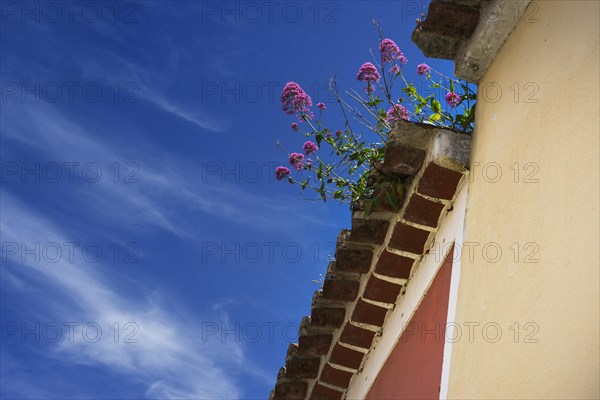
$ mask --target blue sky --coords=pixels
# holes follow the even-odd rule
[[[324,272],[339,230],[350,226],[349,206],[317,201],[286,183],[273,181],[274,168],[287,157],[275,144],[279,138],[290,149],[299,149],[305,139],[288,128],[293,120],[282,113],[278,95],[287,81],[296,80],[316,101],[328,101],[325,90],[328,79],[337,71],[341,87],[361,88],[354,79],[359,66],[370,59],[369,49],[377,47],[377,34],[369,19],[380,19],[386,37],[394,39],[408,58],[407,75],[416,80],[415,67],[425,59],[408,37],[425,2],[272,2],[199,2],[195,1],[91,2],[1,2],[0,48],[2,93],[0,118],[2,171],[0,202],[2,261],[0,272],[2,334],[0,375],[1,398],[45,398],[142,399],[146,398],[235,399],[267,399],[290,342],[295,341],[300,318],[310,313],[311,295],[320,286],[311,281]],[[449,62],[427,61],[439,70],[451,72]],[[330,126],[341,121],[331,110]]]

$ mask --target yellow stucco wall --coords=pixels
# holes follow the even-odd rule
[[[468,193],[464,241],[475,243],[472,262],[463,250],[456,316],[462,335],[453,345],[447,397],[457,399],[518,398],[557,399],[600,398],[599,291],[599,202],[599,86],[599,1],[538,1],[528,11],[527,23],[521,20],[481,81],[474,140],[471,158],[474,164]],[[503,91],[497,103],[493,84]],[[502,331],[502,338],[495,338],[498,326]],[[470,339],[468,323],[474,323],[472,334]],[[498,246],[503,254],[495,261]],[[520,88],[515,99],[515,81]],[[489,323],[485,338],[482,328]],[[482,92],[487,87],[487,102]]]

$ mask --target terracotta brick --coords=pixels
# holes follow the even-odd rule
[[[385,220],[366,219],[354,218],[352,221],[352,229],[349,238],[350,241],[361,243],[374,244],[383,244],[389,225],[389,221]]]
[[[286,360],[286,378],[293,379],[312,379],[317,377],[320,365],[320,358],[312,357],[313,358],[296,357],[291,357]]]
[[[328,353],[332,340],[332,334],[317,334],[315,335],[305,335],[299,337],[299,354],[324,355]]]
[[[363,358],[364,354],[358,351],[348,348],[341,346],[340,344],[336,344],[334,347],[330,357],[330,362],[338,365],[357,370],[359,368]]]
[[[478,7],[474,7],[462,4],[458,1],[453,2],[437,1],[432,1],[429,6],[425,23],[435,26],[436,30],[440,31],[446,35],[456,37],[469,38],[475,29],[480,19],[480,13]]]
[[[368,281],[364,292],[363,297],[370,300],[386,303],[395,303],[398,295],[401,289],[401,285],[396,284],[382,280],[374,276],[371,276]]]
[[[423,254],[425,245],[429,236],[429,232],[424,230],[407,225],[399,222],[396,226],[389,242],[389,246],[395,249],[410,252],[416,254]]]
[[[303,400],[305,397],[307,392],[308,386],[307,382],[300,382],[285,382],[277,384],[275,390],[274,400]]]
[[[312,393],[310,397],[311,400],[341,400],[343,392],[337,391],[329,388],[318,383],[316,383],[313,389]]]
[[[476,8],[462,5],[457,2],[435,1],[431,1],[428,8],[427,17],[413,32],[411,38],[423,52],[426,57],[434,58],[453,59],[462,43],[469,38],[479,21],[479,10]]]
[[[371,347],[375,333],[371,331],[355,326],[347,322],[340,336],[340,342],[362,348],[367,349]]]
[[[368,303],[362,300],[359,300],[356,305],[353,312],[352,317],[352,321],[357,322],[368,324],[376,326],[383,326],[383,325],[388,309]]]
[[[369,272],[373,256],[372,250],[368,249],[355,249],[344,247],[337,247],[336,254],[335,270],[346,272],[364,273]]]
[[[321,375],[319,380],[323,382],[337,387],[344,388],[348,388],[349,384],[353,374],[349,372],[337,369],[328,364],[326,364],[323,368]]]
[[[311,325],[314,327],[318,327],[322,328],[329,327],[340,327],[344,321],[345,317],[345,308],[318,307],[314,307],[311,312]]]
[[[414,263],[413,259],[395,254],[386,250],[384,250],[379,258],[374,271],[382,275],[396,278],[405,279],[409,278],[412,267]]]
[[[353,301],[357,297],[359,286],[359,282],[351,280],[345,279],[326,279],[324,283],[323,290],[323,298],[328,300],[347,301]]]
[[[437,227],[439,218],[444,207],[444,205],[440,203],[434,202],[414,193],[411,197],[404,214],[404,218],[409,221],[419,224],[431,227]]]
[[[426,154],[424,150],[408,146],[394,141],[389,141],[386,146],[383,164],[381,168],[382,171],[388,173],[394,173],[409,176],[415,176],[422,166]]]
[[[426,168],[418,186],[417,192],[434,198],[449,200],[453,198],[458,184],[462,177],[461,173],[445,168],[441,167],[431,162]]]

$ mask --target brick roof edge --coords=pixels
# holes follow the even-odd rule
[[[529,0],[490,0],[486,1],[478,0],[432,0],[429,5],[426,19],[418,23],[411,36],[412,41],[419,47],[426,57],[454,60],[455,68],[455,76],[473,83],[478,83],[510,35],[521,18],[525,18],[527,7],[533,2]]]
[[[468,172],[471,136],[423,124],[401,121],[390,134],[385,153],[384,168],[390,171],[413,171],[403,180],[405,194],[400,204],[400,211],[391,211],[383,204],[367,216],[362,211],[352,213],[352,230],[342,230],[337,240],[336,258],[328,267],[322,291],[318,289],[313,296],[310,317],[304,317],[299,330],[298,343],[289,346],[284,367],[280,369],[275,387],[270,394],[270,400],[340,399],[344,397],[354,375],[362,368],[365,358],[382,332],[389,312],[401,301],[414,267],[425,254],[442,221],[451,209],[456,195]],[[416,153],[422,153],[422,157],[405,157]]]

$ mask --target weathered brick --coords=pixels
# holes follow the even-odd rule
[[[410,199],[404,214],[404,218],[409,221],[419,224],[431,227],[437,227],[439,218],[444,207],[444,205],[427,199],[414,193]]]
[[[404,224],[399,221],[395,227],[391,238],[389,242],[389,246],[395,249],[405,251],[416,254],[422,254],[430,232]]]
[[[385,281],[374,276],[371,276],[368,281],[364,292],[363,297],[370,300],[386,303],[395,303],[398,295],[401,289],[401,285],[400,285]]]
[[[364,301],[359,299],[354,309],[352,316],[352,321],[362,323],[368,324],[376,326],[383,326],[383,325],[388,309],[368,303]]]
[[[344,321],[345,317],[345,308],[319,307],[314,307],[311,312],[311,323],[313,327],[318,327],[322,328],[331,327],[340,327]]]
[[[316,383],[311,394],[310,399],[313,400],[341,400],[343,392],[337,391],[329,388],[318,383]]]
[[[364,354],[358,351],[336,344],[333,349],[330,358],[330,362],[338,365],[357,370],[359,368],[364,356]]]
[[[394,173],[409,176],[415,176],[422,166],[426,153],[424,150],[393,141],[389,141],[386,146],[383,164],[381,168],[382,171],[388,173]]]
[[[357,297],[359,286],[359,282],[347,279],[333,279],[329,278],[325,280],[323,288],[323,298],[328,300],[341,301],[353,301]]]
[[[276,384],[275,393],[273,399],[276,400],[303,400],[305,397],[307,392],[308,386],[307,382],[297,381],[299,382],[284,382]]]
[[[291,357],[286,360],[286,378],[293,379],[312,379],[317,377],[320,365],[320,358],[314,357],[309,358],[301,357],[295,356],[297,357]]]
[[[375,333],[371,331],[355,326],[347,322],[340,336],[340,342],[362,348],[367,349],[371,347]]]
[[[429,6],[426,19],[421,23],[417,27],[413,32],[411,38],[423,52],[426,57],[434,58],[453,59],[458,51],[460,44],[466,41],[472,34],[479,21],[479,9],[466,6],[452,2],[433,0]]]
[[[345,272],[364,273],[369,272],[373,256],[372,250],[368,249],[354,249],[343,246],[339,246],[336,251],[336,255],[335,270]]]
[[[326,363],[323,368],[319,380],[323,382],[337,387],[344,388],[348,388],[351,379],[353,374],[347,371],[337,369]]]
[[[462,177],[461,173],[439,166],[434,163],[430,163],[426,168],[423,175],[420,180],[417,192],[437,199],[451,200],[454,196],[459,182]]]
[[[414,263],[413,259],[395,254],[386,250],[383,251],[378,260],[375,268],[375,272],[381,275],[403,279],[408,279],[410,275],[411,270]]]
[[[385,220],[368,219],[354,218],[352,221],[352,229],[349,238],[350,241],[361,243],[374,244],[383,244],[389,225],[389,221]]]
[[[327,354],[331,344],[332,340],[332,334],[317,334],[315,335],[305,335],[299,337],[299,354],[323,355]]]

